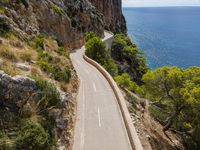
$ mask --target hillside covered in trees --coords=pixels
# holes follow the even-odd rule
[[[149,111],[152,117],[160,123],[163,127],[163,132],[170,131],[174,133],[181,138],[183,143],[187,149],[196,150],[200,149],[200,120],[199,122],[200,114],[200,67],[192,67],[187,69],[183,69],[176,67],[169,67],[165,66],[154,70],[150,70],[147,68],[145,58],[141,52],[131,41],[127,36],[122,34],[115,34],[111,50],[107,49],[104,43],[93,33],[88,33],[85,38],[86,46],[86,55],[95,60],[103,66],[115,79],[119,86],[120,86],[124,89],[127,89],[137,94],[142,97],[149,99],[151,102],[149,107]]]

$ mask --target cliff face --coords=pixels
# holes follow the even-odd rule
[[[60,42],[64,43],[66,47],[75,48],[81,46],[83,43],[83,36],[85,32],[92,31],[102,36],[104,28],[111,31],[116,32],[126,32],[126,24],[122,12],[121,4],[121,0],[90,0],[90,2],[87,0],[47,0],[43,1],[33,0],[23,0],[21,1],[0,1],[0,6],[4,8],[4,10],[0,12],[0,17],[7,21],[8,23],[15,32],[19,33],[20,36],[27,37],[37,34],[44,34],[48,36],[51,36]]]
[[[98,11],[86,0],[76,0],[78,1],[70,0],[47,0],[43,1],[33,0],[24,0],[19,2],[1,1],[0,6],[3,6],[4,10],[0,12],[1,18],[5,19],[14,31],[16,31],[21,36],[26,37],[42,33],[49,36],[53,37],[60,42],[64,43],[66,47],[74,48],[79,46],[83,43],[82,39],[85,32],[90,31],[96,32],[99,36],[103,34],[104,27],[103,18],[102,14]]]
[[[104,15],[105,27],[105,28],[114,32],[122,32],[126,33],[127,30],[126,26],[126,22],[124,17],[122,13],[122,1],[120,0],[88,0]]]

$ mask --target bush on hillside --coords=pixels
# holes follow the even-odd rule
[[[19,133],[16,140],[16,150],[20,150],[24,149],[29,150],[40,150],[44,149],[48,150],[48,149],[50,150],[49,143],[49,135],[40,124],[32,122],[31,120],[25,120]]]
[[[100,64],[113,76],[117,74],[117,68],[115,64],[111,58],[110,53],[110,52],[106,47],[105,43],[98,37],[93,33],[89,33],[87,34],[85,39],[86,43],[86,50],[85,54],[92,59],[96,61]]]
[[[112,58],[116,61],[118,65],[118,69],[120,73],[130,73],[129,74],[131,78],[131,79],[140,84],[141,84],[142,81],[141,80],[142,76],[147,72],[146,60],[141,51],[137,48],[135,44],[132,43],[129,37],[123,34],[116,34],[114,37],[111,50],[111,54]],[[126,66],[122,65],[124,64],[128,64]],[[128,69],[128,72],[127,71]]]
[[[129,90],[134,92],[135,91],[137,87],[136,83],[135,83],[132,81],[131,80],[128,74],[127,73],[123,73],[125,74],[119,75],[114,78],[118,85],[122,87],[123,88],[127,88]]]
[[[3,150],[14,150],[14,143],[13,142],[4,132],[0,131],[0,149]]]
[[[50,83],[45,80],[43,80],[39,78],[35,78],[37,77],[33,78],[36,80],[36,83],[40,94],[42,98],[41,99],[40,104],[41,104],[43,108],[54,106],[56,106],[58,104],[60,100],[60,96],[55,86],[54,86]]]
[[[86,32],[84,39],[85,39],[85,43],[86,42],[91,39],[95,37],[97,37],[97,35],[93,32],[88,32],[87,34]]]
[[[68,70],[68,66],[60,66],[62,65],[58,63],[57,60],[59,60],[57,56],[55,56],[49,52],[44,50],[44,43],[45,37],[41,35],[40,35],[33,37],[31,44],[32,47],[37,50],[38,54],[38,59],[37,63],[40,67],[41,69],[47,73],[52,75],[52,76],[55,80],[60,81],[69,82],[69,81],[71,77],[71,72],[69,68]],[[60,55],[62,55],[66,57],[70,57],[69,56],[67,52],[64,48],[65,47],[57,47],[59,48],[55,51]]]
[[[153,117],[161,121],[162,124],[164,124],[163,131],[171,130],[176,131],[176,133],[180,134],[184,141],[188,149],[197,150],[200,146],[200,119],[199,121],[200,115],[200,67],[192,67],[184,70],[180,68],[176,67],[164,67],[148,71],[143,77],[144,85],[145,89],[146,97],[152,100],[157,107],[150,107],[150,111]]]

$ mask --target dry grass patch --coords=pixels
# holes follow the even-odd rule
[[[5,47],[0,47],[0,56],[4,58],[13,62],[16,62],[17,60],[17,58],[14,52],[11,50]]]
[[[2,60],[4,61],[3,64],[0,65],[0,70],[2,70],[6,73],[12,76],[18,75],[21,74],[21,70],[15,67],[13,63],[6,60]]]
[[[18,50],[17,49],[17,54],[18,56],[21,60],[22,61],[30,62],[32,59],[32,61],[36,61],[38,56],[37,57],[37,52],[31,48],[30,47],[26,47],[26,48]]]

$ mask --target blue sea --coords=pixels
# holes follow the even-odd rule
[[[187,68],[191,66],[200,66],[200,7],[158,7],[152,8],[123,8],[123,12],[127,21],[128,33],[131,38],[136,44],[144,53],[147,58],[147,62],[150,69],[154,69],[158,67],[165,66],[177,66],[183,68]]]

